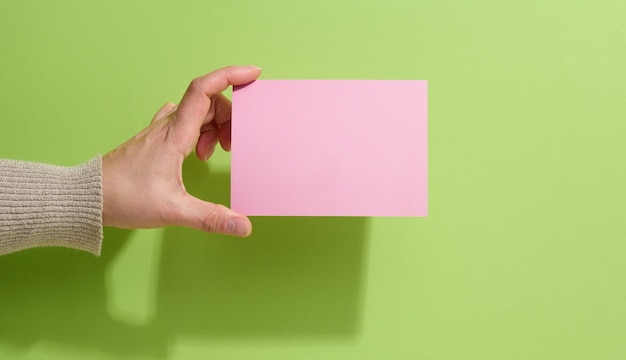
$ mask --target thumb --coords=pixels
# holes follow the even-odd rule
[[[178,224],[211,233],[219,233],[241,237],[246,237],[250,235],[252,227],[250,221],[246,217],[235,212],[223,205],[219,204],[215,204],[198,199],[188,194],[185,206],[183,208],[184,213],[180,214]]]

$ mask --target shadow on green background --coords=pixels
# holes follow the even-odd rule
[[[252,219],[254,226],[253,236],[245,239],[217,236],[182,228],[170,228],[165,231],[159,278],[157,312],[158,325],[172,329],[177,333],[224,336],[321,335],[352,335],[358,331],[363,261],[365,250],[365,218],[275,217],[257,217]],[[229,175],[210,175],[207,166],[191,158],[185,165],[186,183],[189,192],[201,198],[228,205]]]
[[[107,267],[121,251],[131,232],[109,228],[105,229],[105,246],[101,258],[95,258],[89,254],[63,249],[34,249],[4,257],[0,263],[0,339],[20,350],[28,350],[29,345],[43,340],[127,356],[139,354],[163,358],[167,357],[169,345],[180,335],[239,339],[301,337],[333,337],[350,338],[359,335],[362,304],[366,247],[366,218],[253,218],[254,232],[250,238],[239,239],[180,228],[169,228],[164,231],[160,259],[155,320],[146,326],[135,326],[115,320],[107,313],[105,275]],[[185,183],[190,194],[216,202],[228,203],[229,176],[225,174],[210,174],[208,166],[192,158],[184,165]]]
[[[33,249],[5,256],[0,261],[0,339],[20,350],[27,351],[30,345],[43,341],[49,341],[67,345],[109,351],[121,354],[134,354],[150,352],[155,355],[164,354],[163,341],[154,341],[163,334],[156,332],[146,332],[144,328],[132,326],[115,320],[107,313],[105,275],[107,267],[120,252],[131,231],[107,228],[104,233],[107,241],[105,250],[100,258],[94,258],[91,254],[59,248]]]

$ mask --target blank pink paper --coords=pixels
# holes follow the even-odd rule
[[[249,84],[234,88],[232,99],[231,209],[249,216],[428,216],[427,81],[398,80],[258,80]]]

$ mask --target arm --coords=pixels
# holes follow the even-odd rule
[[[83,250],[96,254],[100,253],[102,234],[102,216],[101,159],[99,156],[77,167],[63,167],[9,160],[0,160],[0,255],[38,246],[63,246]]]
[[[0,166],[0,254],[20,250],[28,247],[57,245],[76,248],[99,254],[102,237],[102,225],[124,228],[153,228],[171,225],[185,226],[209,232],[223,233],[238,236],[249,236],[252,224],[245,216],[238,214],[224,206],[203,201],[188,194],[182,180],[182,164],[195,148],[197,156],[203,160],[209,159],[218,141],[225,150],[230,150],[231,103],[222,93],[228,86],[246,84],[256,79],[261,74],[258,67],[226,67],[193,80],[178,105],[167,104],[161,108],[147,128],[103,157],[98,157],[83,165],[73,168],[66,168],[4,160]],[[13,192],[19,187],[19,197]]]

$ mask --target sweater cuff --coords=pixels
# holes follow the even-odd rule
[[[82,250],[96,255],[100,254],[103,234],[102,225],[102,157],[98,156],[87,162],[75,167],[64,167],[9,160],[0,160],[0,255],[28,248],[44,246],[60,246]]]

